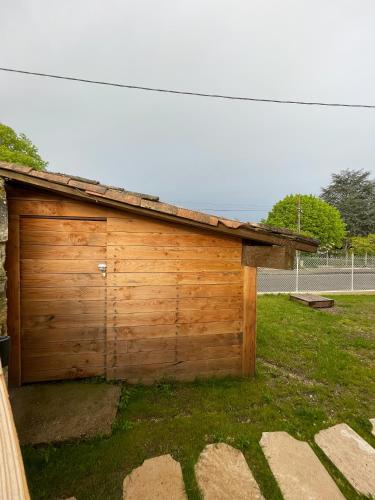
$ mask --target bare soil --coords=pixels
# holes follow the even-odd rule
[[[121,390],[119,386],[108,384],[101,384],[82,382],[66,382],[60,383],[33,384],[10,390],[10,398],[19,437],[21,444],[36,444],[56,442],[100,436],[109,435],[116,415]]]

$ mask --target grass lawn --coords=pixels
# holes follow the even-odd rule
[[[226,442],[242,450],[266,498],[277,500],[282,498],[259,445],[262,431],[286,431],[296,438],[308,441],[336,481],[345,496],[351,499],[360,498],[314,444],[313,436],[319,430],[344,421],[375,447],[375,439],[370,432],[369,418],[375,417],[375,296],[335,296],[338,308],[333,313],[313,310],[288,300],[287,296],[263,296],[259,298],[258,315],[258,352],[257,375],[252,379],[233,378],[213,379],[186,384],[165,382],[149,387],[139,386],[130,388],[124,385],[118,417],[111,437],[45,447],[24,447],[23,452],[31,492],[34,499],[52,499],[75,496],[79,499],[120,499],[123,477],[148,458],[169,453],[182,464],[185,482],[189,499],[201,499],[194,477],[193,468],[199,454],[207,443]]]

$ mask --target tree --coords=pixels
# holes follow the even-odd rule
[[[48,164],[48,163],[41,158],[36,147],[25,134],[18,134],[10,127],[0,123],[0,161],[4,161],[29,166],[37,170],[44,170]]]
[[[359,236],[351,238],[351,248],[355,254],[362,255],[375,255],[375,234],[369,234],[367,237]]]
[[[375,181],[370,178],[370,172],[361,170],[352,170],[346,169],[337,174],[333,174],[331,182],[327,187],[322,189],[321,198],[335,207],[339,210],[347,228],[348,233],[352,236],[365,236],[371,233],[375,233]]]
[[[265,223],[274,226],[287,228],[294,231],[298,231],[298,214],[300,205],[300,230],[301,234],[319,239],[321,248],[328,249],[336,247],[341,248],[346,233],[345,229],[345,225],[341,218],[339,211],[335,208],[319,198],[312,195],[289,195],[275,204],[266,219]]]

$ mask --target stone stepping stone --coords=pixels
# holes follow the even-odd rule
[[[370,418],[370,422],[372,425],[372,433],[375,437],[375,418],[371,419]]]
[[[344,497],[333,480],[319,460],[308,443],[296,439],[285,432],[264,432],[262,436],[260,443],[266,458],[278,484],[285,500],[344,500]]]
[[[125,477],[123,484],[123,500],[187,500],[184,485],[181,467],[179,463],[173,459],[169,454],[146,460],[141,466],[133,470],[130,474]]]
[[[195,475],[204,500],[263,500],[264,498],[261,493],[259,487],[252,474],[242,453],[238,450],[224,443],[209,444],[203,450],[195,467]]]
[[[371,446],[346,424],[342,423],[321,431],[315,437],[315,441],[333,463],[359,493],[368,496],[373,495],[375,498],[375,449]]]

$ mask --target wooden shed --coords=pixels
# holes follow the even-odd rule
[[[284,230],[220,218],[163,203],[156,197],[103,185],[95,181],[49,172],[39,172],[26,167],[0,162],[0,175],[5,181],[8,207],[9,233],[6,256],[8,315],[8,333],[12,337],[9,377],[13,384],[94,376],[148,383],[164,377],[187,380],[200,376],[231,374],[253,375],[255,368],[256,298],[256,267],[288,268],[292,266],[295,250],[316,251],[317,241]]]

